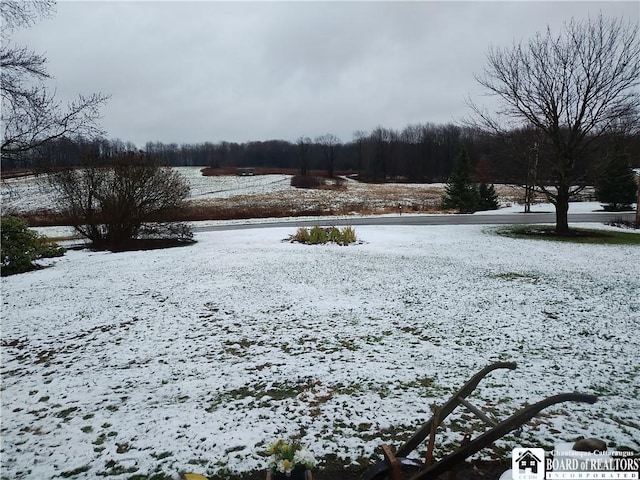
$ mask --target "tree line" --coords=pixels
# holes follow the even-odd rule
[[[490,135],[480,129],[452,124],[426,124],[409,125],[401,130],[379,127],[370,132],[357,131],[348,142],[342,142],[336,135],[326,134],[315,138],[301,137],[295,142],[283,140],[252,141],[244,143],[227,142],[190,144],[147,142],[143,151],[169,166],[186,166],[289,169],[304,175],[311,171],[320,171],[331,178],[335,173],[356,175],[362,181],[399,181],[424,183],[445,182],[452,173],[460,151],[464,148],[469,155],[476,182],[526,184],[545,179],[552,181],[555,160],[553,147],[534,127],[514,129],[500,135]],[[136,145],[118,139],[90,138],[79,136],[73,139],[65,137],[52,140],[32,151],[27,163],[56,168],[83,165],[87,158],[112,158],[123,153],[137,151]],[[630,135],[609,135],[595,139],[593,148],[576,160],[576,181],[591,185],[597,179],[609,150],[624,152],[635,166],[640,166],[640,134]],[[3,158],[2,168],[15,168],[25,165],[24,157],[20,159]]]

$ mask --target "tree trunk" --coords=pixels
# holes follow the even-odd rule
[[[528,183],[525,187],[525,199],[524,213],[531,213],[531,206],[533,195],[533,189]]]
[[[556,200],[555,198],[556,218],[556,226],[555,230],[557,234],[563,235],[569,233],[568,219],[569,197],[569,185],[558,186]]]
[[[636,211],[635,226],[636,228],[640,228],[640,175],[637,175],[636,181],[638,182],[637,189],[637,194]]]

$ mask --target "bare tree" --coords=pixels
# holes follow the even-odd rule
[[[2,45],[0,49],[0,86],[2,101],[1,117],[2,123],[1,153],[4,158],[15,159],[20,158],[48,141],[66,136],[84,135],[89,137],[102,133],[96,124],[100,116],[99,109],[109,97],[101,94],[81,95],[64,109],[52,93],[47,90],[45,83],[50,77],[46,69],[46,58],[24,47],[20,47],[10,42],[10,32],[19,27],[28,27],[34,24],[39,17],[50,16],[54,6],[54,0],[15,1],[3,0],[0,4],[0,15],[2,19]]]
[[[357,147],[357,165],[358,179],[362,178],[364,166],[364,155],[365,145],[367,140],[369,136],[369,133],[361,130],[358,130],[353,133],[353,141]]]
[[[340,144],[340,139],[335,135],[331,133],[326,134],[316,138],[316,142],[320,144],[324,147],[323,151],[327,166],[327,175],[330,179],[334,177],[335,163],[335,154],[336,146]]]
[[[400,161],[404,163],[402,171],[412,181],[423,181],[424,174],[423,149],[423,137],[424,129],[422,125],[416,124],[413,125],[409,124],[399,133],[400,146],[403,152]]]
[[[640,84],[640,40],[638,24],[626,23],[621,19],[606,19],[600,15],[596,19],[566,22],[560,35],[555,36],[548,27],[546,34],[538,34],[526,43],[515,44],[509,48],[491,48],[488,54],[488,64],[482,75],[476,77],[478,82],[498,98],[501,106],[495,117],[473,104],[476,119],[484,128],[497,132],[516,126],[531,125],[537,129],[554,154],[553,163],[552,185],[539,182],[538,187],[556,207],[556,233],[568,233],[568,201],[585,186],[580,177],[583,172],[576,170],[576,163],[583,160],[593,147],[599,144],[598,140],[613,131],[637,131],[639,126],[640,94],[637,88]]]
[[[302,136],[297,139],[297,151],[300,168],[300,175],[304,176],[308,175],[309,165],[309,150],[311,142],[311,138]]]
[[[92,242],[95,247],[115,250],[126,247],[133,240],[143,237],[187,241],[192,239],[191,231],[186,225],[163,222],[165,215],[182,206],[189,193],[188,183],[177,171],[163,166],[154,158],[142,153],[127,152],[112,158],[102,159],[90,159],[83,168],[71,168],[49,174],[50,183],[57,195],[57,200],[61,211],[68,216],[71,224],[77,232]]]
[[[32,26],[39,17],[49,18],[55,7],[55,0],[31,0],[27,1],[21,0],[3,0],[0,3],[0,14],[2,17],[4,25],[3,30],[3,37],[5,33],[5,29],[12,30],[21,26]]]

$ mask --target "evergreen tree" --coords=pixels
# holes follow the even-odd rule
[[[459,213],[474,213],[478,208],[479,194],[478,189],[472,181],[472,167],[470,159],[465,148],[460,151],[456,164],[445,188],[445,193],[442,199],[442,206],[446,209],[457,209]]]
[[[498,195],[495,189],[493,184],[481,183],[478,190],[479,200],[478,205],[478,209],[483,211],[488,210],[495,210],[499,208],[499,204]]]
[[[630,158],[628,152],[618,142],[610,151],[606,162],[596,183],[596,199],[601,202],[606,204],[604,208],[611,211],[616,211],[630,209],[631,204],[635,202],[636,198],[637,186],[634,173],[630,166]]]

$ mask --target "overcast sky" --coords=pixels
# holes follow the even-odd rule
[[[100,92],[111,95],[101,123],[109,138],[119,138],[142,147],[148,141],[187,143],[281,139],[294,141],[299,137],[332,133],[349,142],[356,130],[370,131],[378,125],[400,129],[411,123],[443,123],[459,121],[470,113],[464,101],[468,97],[487,104],[473,76],[482,71],[489,46],[508,46],[549,27],[557,31],[570,17],[583,18],[599,14],[639,21],[640,2],[626,2],[313,2],[61,1],[50,19],[41,20],[33,27],[14,32],[14,40],[46,54],[58,98],[66,103],[80,94]]]

